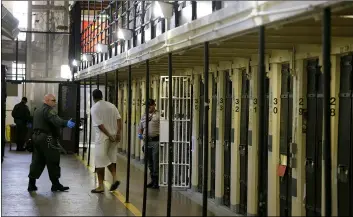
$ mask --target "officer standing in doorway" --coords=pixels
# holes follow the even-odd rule
[[[148,162],[149,169],[150,171],[151,181],[147,186],[147,188],[159,189],[159,177],[158,179],[159,173],[159,138],[160,118],[159,113],[156,109],[156,105],[154,99],[150,99],[146,102],[149,107],[148,122],[149,120],[148,131],[148,138],[149,138],[148,142],[147,153],[145,158]],[[140,139],[146,141],[146,113],[142,117],[138,126],[138,135]],[[144,150],[145,146],[143,146],[144,153],[146,153]]]
[[[33,118],[33,136],[34,150],[32,156],[32,162],[30,166],[28,191],[37,191],[36,181],[41,175],[44,169],[45,165],[47,165],[49,176],[52,183],[51,191],[64,191],[70,188],[62,185],[59,181],[61,175],[60,160],[60,150],[63,148],[58,144],[59,128],[67,127],[71,128],[75,127],[75,123],[70,120],[69,121],[61,119],[53,108],[56,106],[56,100],[54,94],[47,94],[44,98],[44,104],[35,110]]]
[[[25,150],[24,146],[27,135],[28,130],[27,128],[27,124],[29,124],[31,118],[30,116],[30,112],[28,106],[26,105],[27,101],[27,97],[23,97],[20,103],[16,104],[13,109],[12,112],[12,116],[16,125],[16,141],[17,147],[16,151],[23,151]]]

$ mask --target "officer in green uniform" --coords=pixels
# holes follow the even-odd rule
[[[33,118],[33,134],[32,138],[34,145],[34,150],[32,156],[32,162],[30,166],[28,191],[37,191],[36,181],[41,175],[46,164],[52,185],[51,190],[54,191],[64,191],[70,188],[62,185],[59,181],[61,175],[60,160],[60,154],[61,146],[58,144],[59,128],[67,127],[72,128],[76,125],[74,122],[61,119],[53,108],[56,104],[56,100],[54,94],[49,94],[44,97],[44,104],[35,110]]]

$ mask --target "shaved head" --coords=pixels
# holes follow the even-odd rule
[[[44,96],[44,103],[52,107],[54,107],[56,104],[56,99],[54,94],[48,94]]]

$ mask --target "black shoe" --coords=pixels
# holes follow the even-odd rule
[[[69,187],[61,185],[61,184],[57,185],[52,185],[51,190],[51,191],[55,192],[56,191],[65,191],[69,190]]]
[[[119,187],[120,183],[120,181],[116,181],[115,183],[111,185],[110,191],[114,191]]]
[[[28,189],[26,189],[30,192],[39,190],[38,189],[36,186],[36,179],[30,178],[29,177]]]
[[[105,190],[100,190],[94,189],[90,191],[92,192],[90,193],[103,193],[104,191]]]
[[[26,189],[30,192],[36,191],[39,189],[34,185],[28,185],[28,189]]]
[[[152,189],[159,189],[159,185],[158,184],[154,184],[151,188]]]
[[[152,188],[154,186],[154,182],[152,180],[148,185],[147,183],[147,188]]]

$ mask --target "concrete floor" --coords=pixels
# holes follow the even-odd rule
[[[2,216],[59,216],[63,215],[72,216],[129,216],[140,215],[142,211],[143,193],[143,172],[131,165],[130,194],[130,204],[125,207],[126,175],[126,161],[118,157],[118,177],[121,182],[119,189],[114,194],[107,191],[103,194],[93,194],[89,191],[94,188],[96,184],[95,175],[85,166],[83,162],[72,155],[63,155],[61,159],[62,176],[61,180],[62,184],[69,186],[70,192],[51,193],[50,189],[51,185],[46,168],[37,183],[38,191],[31,194],[27,192],[28,176],[29,167],[31,160],[31,154],[27,152],[22,152],[10,151],[7,145],[4,160],[2,167]],[[172,216],[200,216],[202,213],[202,207],[177,191],[172,193]],[[163,188],[159,190],[148,189],[147,198],[147,216],[166,216],[167,204],[167,189]],[[94,149],[92,149],[90,165],[94,167]],[[107,183],[111,182],[110,174],[106,174]],[[210,211],[207,215],[214,216]]]

